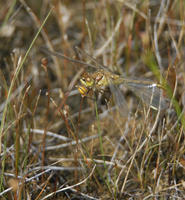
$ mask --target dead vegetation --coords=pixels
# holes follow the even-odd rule
[[[185,4],[183,0],[175,1],[170,0],[130,1],[119,0],[79,1],[69,0],[39,1],[8,1],[0,1],[0,118],[1,122],[0,131],[0,195],[1,199],[165,199],[185,199],[185,113],[185,68],[184,64],[185,54]],[[47,53],[42,49],[60,52],[67,57],[95,65],[91,60],[75,50],[76,46],[87,52],[100,63],[119,74],[153,80],[163,86],[165,95],[170,101],[168,109],[155,111],[149,108],[128,89],[123,87],[123,92],[126,102],[127,112],[120,108],[116,109],[114,102],[108,103],[99,98],[82,98],[76,88],[82,73],[90,68],[82,64],[71,62],[67,59],[63,59]]]

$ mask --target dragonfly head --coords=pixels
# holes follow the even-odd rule
[[[81,84],[86,87],[88,88],[92,88],[93,84],[94,84],[94,80],[93,79],[90,75],[91,74],[85,73],[81,76],[83,77],[80,79]]]
[[[79,92],[82,96],[83,97],[87,95],[88,93],[92,88],[94,84],[94,80],[93,79],[90,75],[91,74],[85,73],[82,75],[82,78],[80,80],[81,85],[77,86]]]

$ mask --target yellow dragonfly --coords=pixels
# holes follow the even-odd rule
[[[57,52],[53,52],[49,51],[50,54],[61,57],[68,60],[73,62],[78,63],[95,68],[95,72],[89,73],[87,72],[83,73],[81,79],[80,77],[80,82],[81,84],[77,86],[77,88],[82,97],[88,96],[89,92],[92,91],[96,91],[101,92],[103,91],[105,87],[109,87],[113,93],[115,97],[115,99],[118,105],[119,106],[124,104],[124,99],[122,96],[121,92],[119,90],[118,85],[123,85],[129,89],[139,97],[143,102],[144,103],[150,107],[155,110],[161,109],[162,110],[166,108],[167,108],[169,100],[163,96],[163,87],[159,84],[153,82],[153,81],[141,79],[133,78],[129,78],[119,75],[116,74],[109,70],[108,67],[104,66],[100,64],[92,57],[87,53],[78,48],[77,49],[77,50],[89,57],[95,64],[96,65],[88,64],[88,63],[70,58],[62,54]],[[44,52],[48,53],[48,50],[44,50]]]

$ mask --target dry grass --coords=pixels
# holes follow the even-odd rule
[[[130,1],[119,0],[79,1],[70,0],[58,1],[14,1],[0,1],[0,116],[1,120],[0,135],[1,159],[0,166],[0,199],[185,199],[185,101],[185,68],[184,64],[185,54],[185,4],[183,0],[176,1],[164,0],[160,1],[156,0]],[[118,112],[114,110],[107,112],[107,107],[99,100],[95,101],[91,98],[82,98],[75,87],[78,83],[81,74],[88,69],[82,65],[44,53],[42,48],[60,52],[70,57],[93,64],[89,58],[82,55],[75,51],[75,46],[80,47],[102,63],[118,73],[136,77],[146,78],[161,83],[165,89],[166,96],[171,99],[171,103],[167,109],[155,111],[145,106],[135,95],[125,88],[123,90],[127,103],[128,113]]]

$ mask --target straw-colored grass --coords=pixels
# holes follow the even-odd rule
[[[0,133],[0,199],[122,199],[185,199],[185,73],[185,67],[184,63],[185,55],[185,4],[183,0],[175,1],[166,0],[158,1],[128,1],[120,0],[78,1],[70,0],[58,1],[26,1],[22,0],[16,1],[7,0],[0,2]],[[110,90],[100,93],[90,91],[87,97],[82,98],[77,89],[82,73],[96,71],[90,65],[97,66],[95,62],[81,51],[87,52],[98,62],[118,74],[139,79],[148,79],[160,85],[163,91],[162,98],[166,98],[168,102],[165,109],[154,110],[148,106],[124,85],[119,88],[124,96],[122,107],[117,106],[114,96],[110,95]],[[63,58],[58,57],[51,53],[55,51],[61,53]],[[70,61],[72,58],[78,62]],[[87,62],[89,66],[82,64]],[[76,46],[82,50],[77,50]]]

